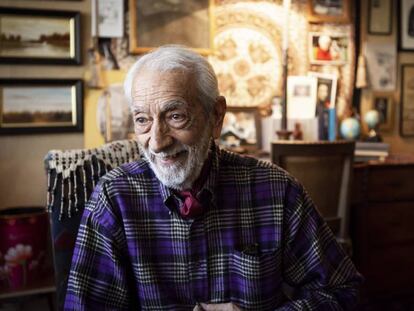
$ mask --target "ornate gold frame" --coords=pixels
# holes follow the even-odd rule
[[[137,25],[137,13],[135,9],[136,5],[136,1],[144,1],[142,0],[129,0],[129,52],[132,54],[140,54],[148,52],[157,47],[147,47],[139,46],[139,38],[137,38],[137,29],[135,25]],[[213,43],[214,39],[215,23],[213,15],[214,7],[214,0],[208,0],[209,4],[208,12],[209,18],[209,48],[201,47],[190,47],[195,51],[203,55],[208,55],[213,53],[214,47]],[[165,44],[174,44],[174,42],[165,42]]]

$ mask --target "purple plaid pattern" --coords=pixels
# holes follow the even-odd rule
[[[128,164],[113,170],[101,180],[86,207],[80,227],[74,252],[65,305],[65,310],[192,310],[197,302],[219,303],[232,301],[244,310],[350,310],[356,303],[361,276],[336,242],[334,237],[315,209],[312,202],[301,186],[283,170],[269,163],[239,156],[213,147],[211,171],[200,195],[202,201],[207,207],[203,215],[195,219],[182,219],[178,210],[180,198],[158,181],[145,160]]]

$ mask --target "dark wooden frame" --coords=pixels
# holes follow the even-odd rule
[[[3,105],[2,101],[3,99],[0,95],[0,134],[21,134],[44,133],[73,132],[83,132],[83,81],[79,79],[0,79],[0,94],[2,87],[11,87],[15,86],[26,87],[34,86],[32,87],[42,86],[47,87],[62,86],[75,87],[75,110],[76,122],[71,125],[62,125],[40,126],[10,126],[4,127],[2,123],[2,109]]]
[[[386,120],[385,118],[384,122],[379,124],[379,128],[381,132],[390,132],[392,131],[394,126],[393,122],[394,120],[394,93],[392,92],[376,92],[376,91],[373,93],[372,108],[378,110],[375,105],[376,101],[380,98],[384,98],[386,99],[387,111]],[[379,113],[381,113],[380,110]]]
[[[404,104],[405,90],[404,86],[406,78],[405,71],[406,68],[413,68],[414,70],[414,64],[403,64],[401,67],[401,90],[400,105],[399,126],[399,131],[401,136],[406,137],[413,137],[414,135],[414,131],[411,133],[405,133],[403,128]],[[414,79],[414,74],[412,78]]]
[[[227,107],[227,112],[236,113],[244,113],[253,114],[254,116],[256,132],[256,144],[252,145],[246,144],[247,145],[242,145],[239,147],[244,148],[245,148],[248,153],[253,153],[261,149],[262,145],[261,122],[260,115],[259,111],[257,107]],[[220,135],[220,139],[221,141],[221,137]]]
[[[388,23],[387,31],[382,32],[374,31],[371,29],[372,13],[372,4],[374,0],[369,0],[368,7],[368,24],[367,26],[368,34],[373,35],[390,35],[392,34],[393,16],[393,12],[394,2],[391,0],[387,0],[390,4],[390,13]]]
[[[351,1],[353,0],[343,0],[344,6],[344,11],[342,15],[341,16],[331,15],[321,15],[314,12],[313,5],[313,0],[308,0],[308,22],[319,23],[329,22],[334,23],[350,23],[351,21]]]
[[[57,64],[64,65],[77,65],[81,64],[81,21],[80,12],[72,11],[39,10],[35,9],[7,8],[0,8],[0,15],[30,16],[39,17],[47,17],[66,18],[73,21],[73,29],[71,29],[71,36],[75,37],[70,39],[73,40],[73,56],[66,58],[62,58],[29,56],[25,57],[0,56],[0,63],[13,64],[49,64],[53,65]]]
[[[129,52],[132,54],[139,54],[146,53],[157,47],[155,46],[139,46],[139,38],[137,38],[137,33],[136,29],[137,21],[137,13],[135,9],[136,5],[136,1],[145,1],[143,0],[129,0]],[[214,50],[214,38],[215,24],[213,15],[214,9],[214,0],[208,0],[209,4],[209,10],[208,8],[209,18],[209,48],[202,47],[198,47],[188,46],[190,48],[199,53],[203,55],[207,55],[211,54]],[[166,42],[166,44],[174,44],[174,42]]]
[[[407,47],[403,46],[402,37],[403,33],[402,26],[402,17],[401,10],[403,9],[402,7],[402,3],[400,3],[404,0],[399,0],[398,3],[398,10],[397,14],[398,18],[398,50],[401,51],[405,51],[410,52],[414,51],[414,42],[411,47]]]

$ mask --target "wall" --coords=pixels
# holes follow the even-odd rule
[[[49,149],[55,149],[82,148],[84,139],[82,133],[72,133],[70,134],[51,134],[0,136],[0,209],[12,206],[44,206],[46,201],[46,178],[43,163],[43,159]],[[83,14],[81,19],[82,35],[82,52],[83,66],[31,65],[0,65],[0,78],[83,78],[87,61],[86,56],[86,51],[89,46],[90,39],[90,0],[76,1],[29,1],[1,0],[0,7],[15,7],[79,11]],[[89,95],[85,91],[85,96]]]
[[[414,53],[407,53],[397,52],[397,88],[395,92],[393,92],[394,98],[394,112],[393,129],[389,132],[382,132],[381,134],[383,137],[384,141],[390,143],[391,148],[391,152],[398,153],[414,153],[414,137],[410,138],[400,136],[399,133],[400,98],[401,81],[400,76],[401,68],[401,64],[408,63],[414,64]],[[369,35],[367,30],[368,22],[368,5],[369,1],[360,1],[361,17],[360,21],[361,41],[361,46],[362,48],[365,42],[376,43],[393,44],[397,47],[398,24],[397,1],[390,1],[394,5],[393,10],[393,17],[392,34],[388,36]],[[368,88],[362,91],[361,102],[361,109],[362,115],[371,108],[373,91]]]

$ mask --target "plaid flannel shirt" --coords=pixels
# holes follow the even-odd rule
[[[75,247],[65,303],[65,310],[192,310],[197,302],[219,303],[232,301],[243,310],[348,310],[356,304],[361,278],[351,261],[337,244],[333,235],[316,210],[312,202],[300,184],[283,170],[269,163],[242,157],[213,147],[211,171],[199,196],[205,207],[203,215],[195,219],[183,219],[178,210],[180,199],[157,179],[146,160],[125,165],[113,170],[101,179],[85,209]]]

